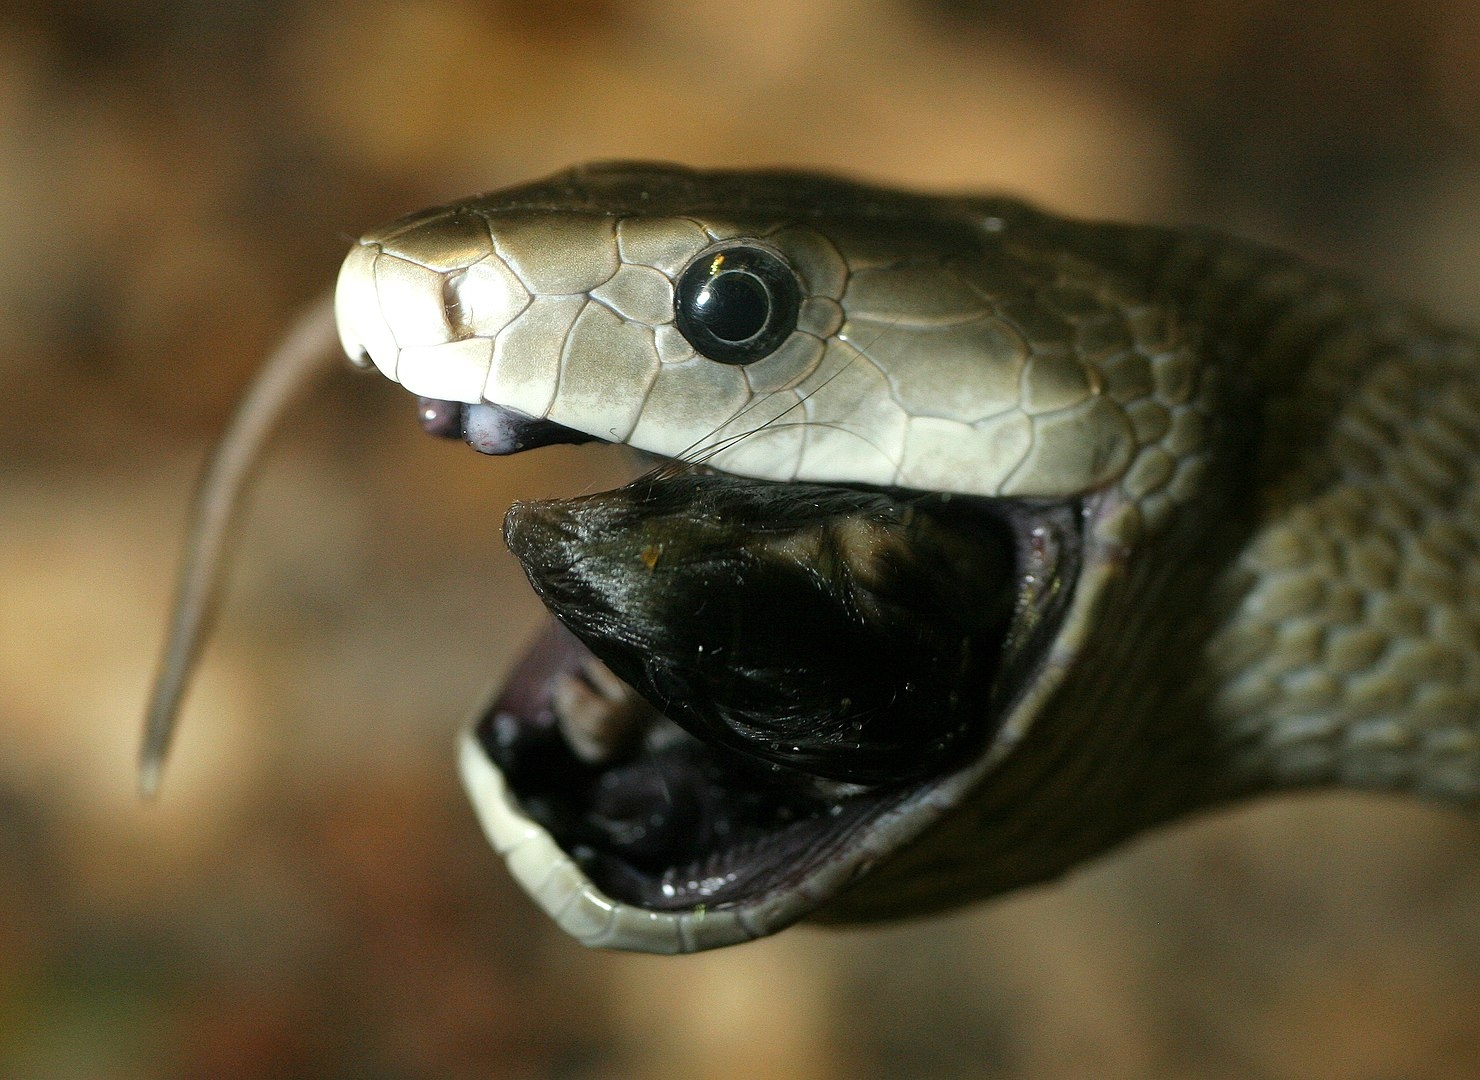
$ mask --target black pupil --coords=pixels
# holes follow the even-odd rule
[[[802,300],[798,276],[781,257],[761,248],[740,243],[700,252],[676,280],[674,294],[674,319],[677,329],[701,356],[724,364],[749,364],[770,355],[796,330]]]
[[[770,313],[770,295],[764,284],[750,273],[731,271],[716,275],[696,297],[696,313],[714,336],[727,342],[741,342],[753,337],[765,327]]]

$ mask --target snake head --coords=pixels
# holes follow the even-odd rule
[[[344,261],[335,302],[344,349],[420,396],[425,426],[492,454],[593,439],[632,446],[669,463],[633,486],[579,500],[515,506],[504,534],[561,629],[549,630],[479,717],[463,746],[462,771],[487,832],[523,885],[568,931],[591,945],[682,952],[766,935],[807,914],[859,919],[944,905],[1054,874],[1076,856],[1051,852],[1010,870],[941,849],[963,821],[1022,845],[1034,787],[1058,771],[1061,752],[1033,744],[1047,712],[1066,709],[1093,725],[1099,705],[1061,694],[1068,673],[1109,663],[1124,634],[1107,610],[1124,611],[1129,554],[1159,535],[1196,490],[1208,393],[1177,325],[1121,274],[1042,236],[1044,217],[1012,201],[934,198],[801,173],[700,172],[663,165],[590,166],[414,215],[365,236]]]
[[[911,195],[799,173],[704,173],[645,164],[577,169],[548,180],[424,211],[364,236],[342,265],[335,306],[345,351],[424,398],[465,404],[472,441],[494,451],[562,438],[594,437],[760,479],[855,483],[989,495],[1067,496],[1098,487],[1125,472],[1148,418],[1126,407],[1181,371],[1155,372],[1158,329],[1093,273],[1015,244],[1000,207]]]
[[[365,236],[345,259],[332,307],[311,312],[263,371],[207,472],[170,641],[148,720],[141,776],[152,789],[209,612],[231,514],[268,429],[335,333],[353,362],[374,367],[419,397],[423,426],[495,455],[581,440],[627,444],[661,461],[643,481],[586,499],[515,506],[504,535],[556,619],[475,719],[461,744],[461,771],[485,830],[517,879],[566,930],[589,945],[666,952],[711,948],[770,934],[801,918],[868,919],[929,911],[1050,877],[1187,802],[1162,779],[1199,747],[1152,733],[1201,639],[1176,602],[1199,592],[1229,536],[1203,482],[1223,433],[1210,420],[1220,386],[1201,361],[1205,343],[1153,288],[1143,231],[1065,223],[1006,200],[930,197],[794,172],[716,172],[630,164],[586,168],[410,216]]]

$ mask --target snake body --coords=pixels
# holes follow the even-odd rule
[[[1205,806],[1276,789],[1331,785],[1406,792],[1471,806],[1480,800],[1480,356],[1475,340],[1291,256],[1209,231],[1083,222],[1055,217],[1009,199],[923,196],[797,173],[701,173],[658,165],[595,166],[422,213],[365,236],[345,260],[336,301],[344,349],[422,397],[504,413],[757,480],[950,494],[1016,516],[1028,578],[1009,643],[1026,657],[977,751],[857,815],[837,837],[811,845],[803,868],[707,906],[697,894],[673,909],[612,896],[529,813],[476,738],[463,745],[464,773],[490,836],[524,885],[567,929],[591,944],[670,951],[709,947],[771,932],[798,918],[879,919],[948,907],[1053,877],[1137,832]],[[800,289],[794,329],[765,357],[742,364],[708,360],[675,325],[675,289],[686,267],[743,243],[793,268]],[[1053,589],[1063,612],[1050,624],[1041,613]]]

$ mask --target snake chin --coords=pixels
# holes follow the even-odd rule
[[[790,921],[848,884],[942,810],[941,786],[988,751],[1000,723],[1043,659],[1071,595],[1081,548],[1077,507],[751,481],[710,473],[662,474],[598,496],[515,506],[506,521],[506,538],[554,618],[473,728],[475,746],[500,772],[518,812],[541,829],[604,897],[651,912],[722,911],[806,896],[785,906]]]

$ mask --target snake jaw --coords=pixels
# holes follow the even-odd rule
[[[542,634],[508,684],[463,733],[459,748],[459,771],[479,821],[494,850],[504,859],[512,876],[564,931],[589,947],[672,954],[717,948],[768,935],[801,918],[809,908],[805,891],[783,891],[752,904],[707,905],[700,901],[686,910],[663,910],[617,899],[594,882],[578,861],[530,811],[510,775],[510,756],[523,754],[522,772],[549,766],[553,757],[565,771],[581,771],[574,762],[561,761],[563,745],[552,729],[556,721],[548,705],[556,684],[580,663],[582,648],[566,633],[554,626]],[[528,727],[543,728],[546,737],[533,748]],[[530,754],[546,757],[544,763],[528,761]],[[826,880],[812,883],[814,887],[827,887]]]

